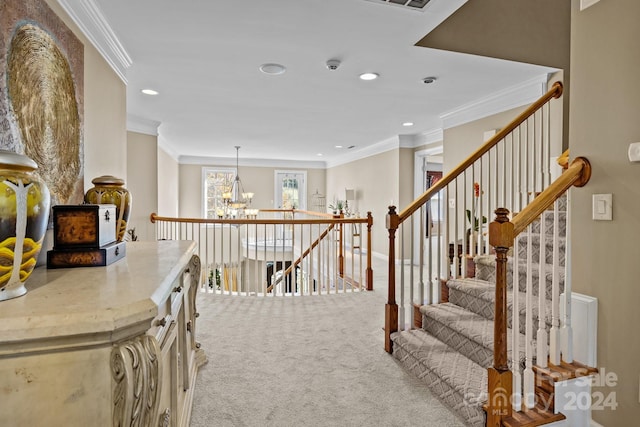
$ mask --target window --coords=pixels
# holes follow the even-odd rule
[[[223,193],[230,191],[236,173],[235,169],[211,168],[203,168],[204,208],[204,218],[210,219],[219,217],[224,208],[224,204],[222,196]]]
[[[275,171],[275,190],[274,207],[280,209],[306,209],[306,171]]]

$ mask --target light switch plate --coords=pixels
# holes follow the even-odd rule
[[[612,220],[612,194],[592,194],[592,220]]]

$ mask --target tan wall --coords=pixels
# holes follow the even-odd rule
[[[484,132],[496,129],[501,129],[515,118],[526,108],[524,107],[519,107],[475,121],[444,130],[443,159],[443,169],[446,174],[464,160],[484,142]]]
[[[400,150],[396,149],[352,162],[327,169],[327,204],[331,203],[336,199],[344,199],[344,188],[351,188],[355,189],[357,199],[354,205],[354,209],[358,210],[361,216],[365,216],[368,211],[372,212],[374,223],[372,234],[372,249],[373,253],[388,255],[388,233],[385,227],[385,218],[390,204],[398,205],[400,201],[399,189],[400,183],[399,176]]]
[[[251,207],[261,209],[274,209],[274,187],[276,170],[307,171],[307,207],[311,208],[310,199],[316,189],[323,194],[325,190],[325,169],[306,169],[282,167],[257,167],[239,166],[239,174],[245,191],[254,193]],[[180,164],[179,169],[179,216],[184,217],[203,217],[203,191],[202,171],[203,167],[218,167],[214,165],[200,165]],[[234,168],[227,166],[218,166],[224,169]]]
[[[127,179],[127,147],[126,124],[126,86],[62,9],[55,0],[47,0],[46,2],[84,44],[84,161],[85,191],[93,186],[90,181],[95,177],[108,174]]]
[[[149,215],[158,210],[158,174],[158,160],[157,137],[134,132],[128,132],[127,157],[129,159],[126,185],[132,196],[132,208],[128,228],[135,228],[139,240],[155,240],[155,234],[153,225],[149,220]]]
[[[640,210],[640,163],[629,163],[627,156],[628,143],[640,141],[640,82],[638,75],[640,60],[638,53],[640,2],[633,0],[602,1],[581,12],[578,7],[579,1],[574,0],[572,22],[572,90],[570,124],[570,141],[571,157],[586,156],[593,166],[592,178],[585,188],[574,190],[572,194],[572,256],[573,286],[575,291],[595,296],[598,300],[598,367],[618,376],[617,386],[595,389],[607,396],[614,391],[618,406],[615,410],[593,410],[593,419],[606,427],[638,425],[640,417],[639,389],[640,373],[640,338],[637,331],[640,324],[639,248]],[[613,193],[613,221],[592,221],[591,216],[592,194]]]
[[[158,151],[157,155],[158,161],[158,175],[157,179],[158,185],[157,191],[158,203],[158,214],[162,216],[177,217],[179,213],[179,166],[178,162],[162,149],[158,147]]]

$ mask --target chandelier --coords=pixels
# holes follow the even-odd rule
[[[239,216],[249,210],[245,208],[248,208],[255,193],[245,191],[239,175],[239,152],[240,146],[235,146],[236,152],[236,174],[233,182],[231,186],[230,191],[223,193],[223,199],[228,211],[228,215],[235,216]],[[249,212],[253,215],[253,210]]]

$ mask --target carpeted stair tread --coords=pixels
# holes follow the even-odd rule
[[[464,354],[476,363],[486,368],[493,364],[494,322],[482,316],[450,303],[441,303],[443,304],[425,305],[420,308],[423,318],[423,328],[432,335],[452,348]],[[519,340],[519,353],[518,360],[524,360],[525,355],[526,337],[520,333]],[[510,361],[512,352],[512,330],[508,328],[508,352]]]
[[[485,281],[473,278],[465,279],[452,279],[447,282],[449,289],[449,302],[464,308],[488,319],[492,320],[494,317],[495,295],[495,285]],[[520,292],[518,296],[520,319],[520,333],[524,333],[526,325],[526,293]],[[512,327],[513,292],[507,292],[508,320],[508,327]],[[545,300],[545,322],[549,330],[551,326],[551,300]],[[537,328],[538,306],[538,300],[536,295],[532,309],[534,335]]]
[[[495,274],[495,267],[496,265],[495,256],[485,255],[474,257],[475,269],[475,279],[495,283],[496,279]],[[547,299],[551,299],[552,293],[553,265],[543,264],[543,272],[545,280],[545,290]],[[536,263],[532,263],[532,290],[534,295],[538,295],[539,289],[540,265]],[[513,258],[509,257],[507,261],[507,285],[509,290],[512,290],[513,280]],[[519,270],[519,288],[521,292],[526,292],[526,270],[522,265]],[[558,281],[559,293],[563,292],[564,288],[565,270],[561,267],[558,272]]]
[[[431,391],[463,418],[468,425],[476,427],[484,426],[485,416],[482,407],[482,396],[486,396],[487,384],[487,370],[421,329],[403,331],[392,334],[394,345],[393,355],[402,363],[404,367],[428,385]]]

